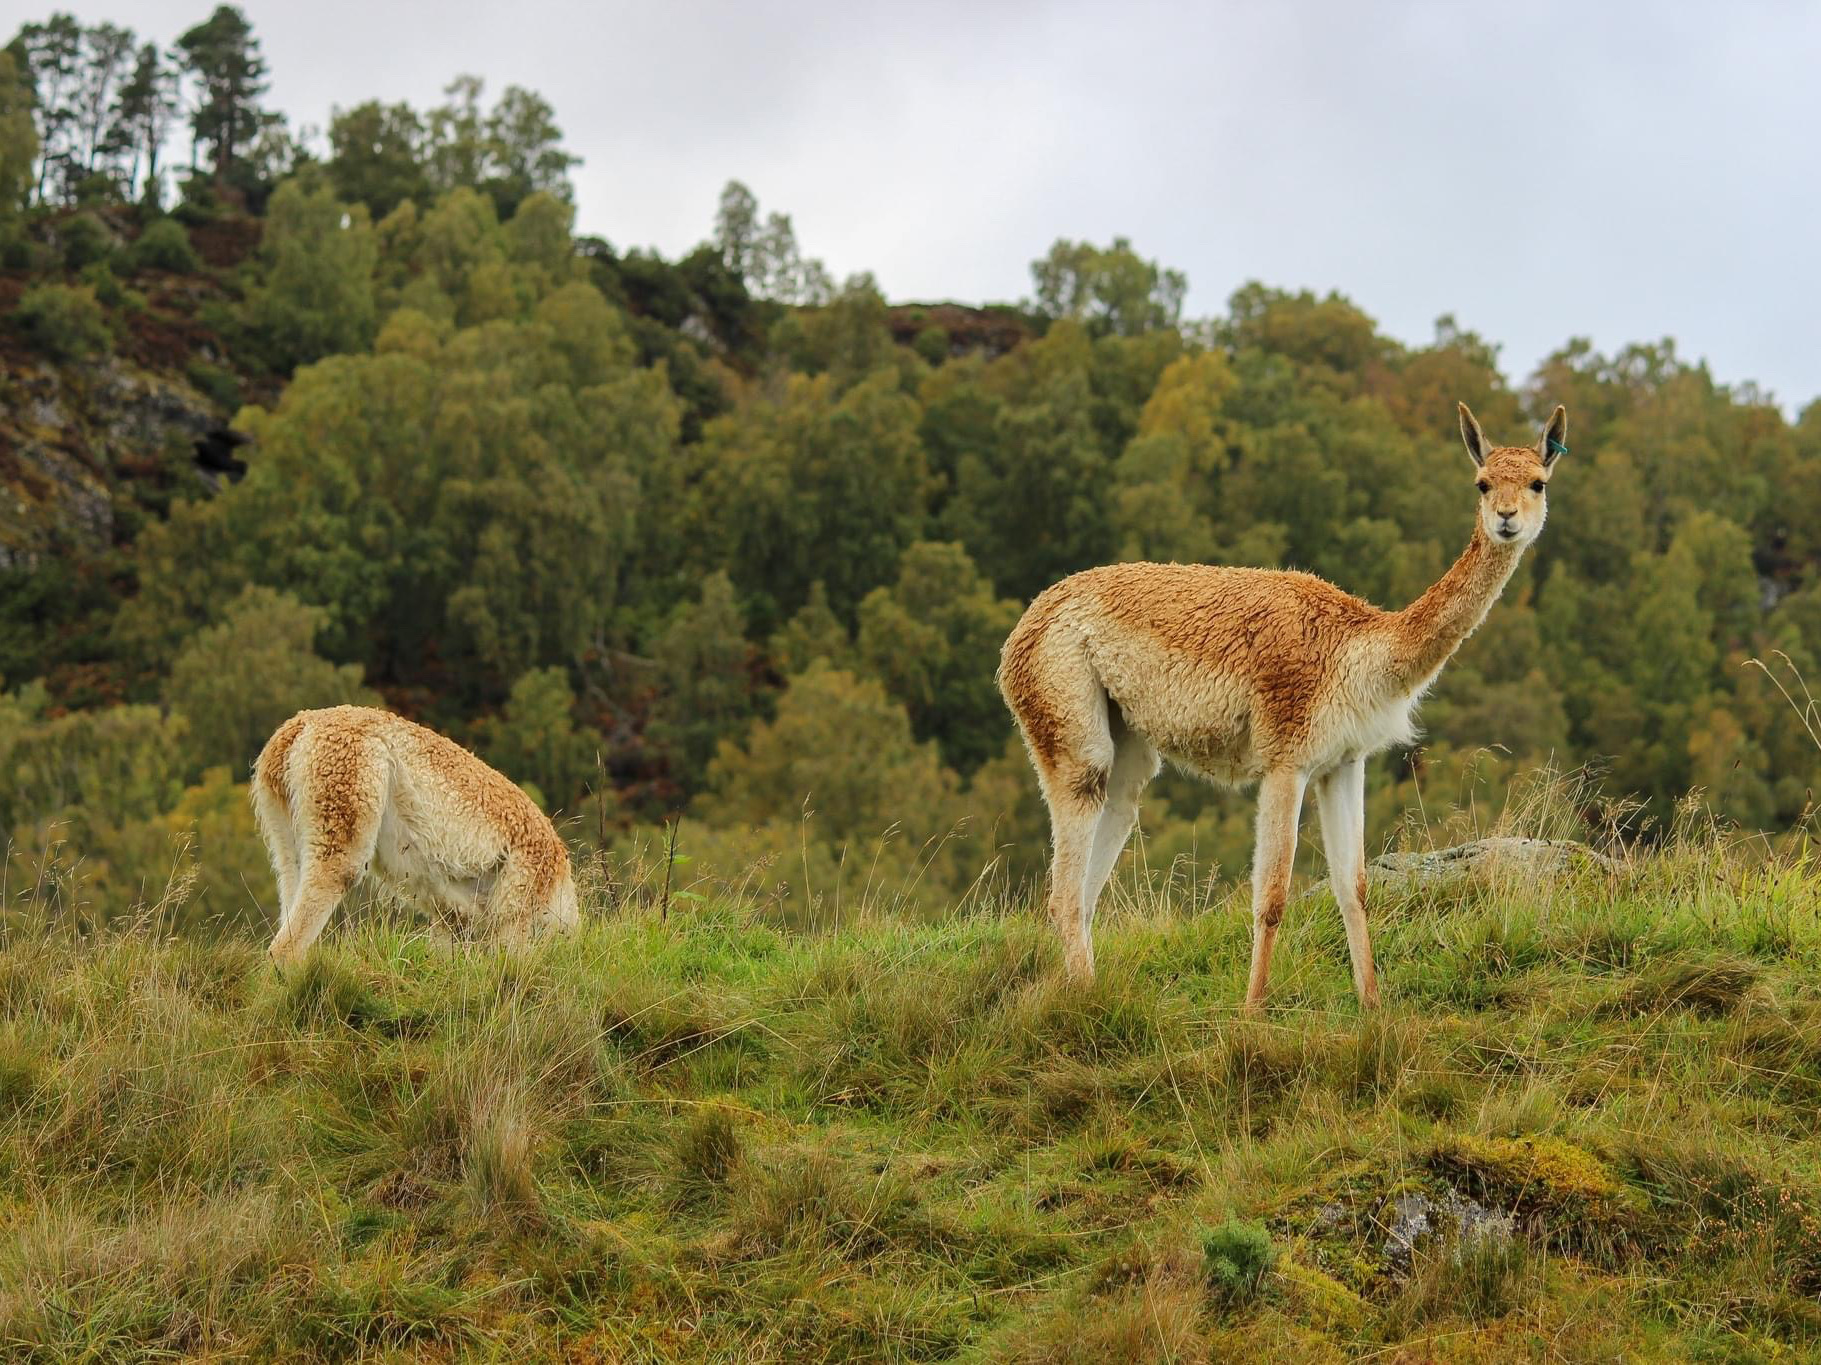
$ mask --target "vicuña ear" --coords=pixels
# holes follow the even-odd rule
[[[1475,418],[1465,403],[1458,403],[1461,434],[1468,452],[1476,466],[1483,466],[1488,452],[1490,448]]]
[[[1566,408],[1558,404],[1551,415],[1538,442],[1538,452],[1545,468],[1549,468],[1560,455],[1567,453],[1566,441]]]

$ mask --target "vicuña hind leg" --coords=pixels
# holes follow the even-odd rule
[[[1363,1006],[1377,1006],[1378,994],[1365,910],[1366,879],[1364,848],[1364,758],[1341,764],[1319,780],[1316,794],[1332,888],[1345,925],[1356,992]]]
[[[1092,978],[1093,958],[1089,929],[1092,907],[1083,897],[1097,832],[1117,754],[1110,729],[1107,695],[1078,650],[1062,648],[1039,659],[1022,676],[1006,682],[1006,693],[1033,759],[1051,819],[1052,859],[1048,903],[1049,915],[1063,941],[1068,971],[1076,978]]]
[[[283,927],[284,917],[294,902],[300,875],[300,859],[289,810],[281,798],[262,783],[259,774],[255,773],[253,800],[256,823],[268,853],[277,885],[279,928]]]
[[[1296,848],[1298,821],[1306,783],[1305,775],[1291,768],[1267,772],[1260,785],[1253,873],[1254,934],[1246,1006],[1249,1011],[1263,1007],[1275,937],[1287,903]]]
[[[1142,792],[1158,771],[1161,763],[1151,743],[1114,721],[1113,729],[1116,754],[1107,786],[1107,801],[1099,815],[1084,882],[1082,902],[1086,925],[1090,927],[1101,894],[1136,824]]]

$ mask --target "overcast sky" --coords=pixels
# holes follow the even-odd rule
[[[1577,334],[1605,349],[1671,335],[1726,383],[1755,380],[1792,411],[1821,394],[1821,173],[1821,5],[1809,3],[1249,3],[686,3],[247,1],[272,71],[271,103],[300,123],[325,126],[330,108],[374,97],[428,106],[458,71],[540,91],[554,106],[577,167],[578,230],[674,255],[708,236],[720,187],[732,177],[793,218],[800,244],[838,275],[871,269],[890,299],[1011,300],[1029,292],[1028,263],[1060,235],[1102,243],[1117,234],[1190,278],[1189,315],[1215,314],[1243,281],[1346,293],[1396,337],[1422,343],[1444,312],[1501,346],[1505,371],[1520,382],[1543,355]],[[165,42],[206,15],[211,0],[60,0],[87,22],[109,17]]]

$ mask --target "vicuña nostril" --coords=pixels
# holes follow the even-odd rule
[[[1501,510],[1498,514],[1501,519],[1506,520],[1513,520],[1517,514],[1515,510],[1507,511]]]

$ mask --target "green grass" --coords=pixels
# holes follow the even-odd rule
[[[1071,987],[1047,929],[1021,904],[931,923],[868,915],[834,935],[790,933],[735,896],[593,912],[581,933],[518,956],[444,943],[399,924],[354,916],[289,980],[267,967],[260,942],[163,940],[149,929],[77,937],[24,906],[0,952],[0,1357],[28,1361],[142,1358],[713,1360],[1684,1359],[1821,1359],[1821,883],[1800,854],[1751,858],[1712,839],[1549,888],[1481,884],[1374,894],[1371,911],[1388,1007],[1364,1018],[1353,1003],[1339,918],[1324,894],[1299,901],[1284,925],[1266,1018],[1239,1015],[1250,927],[1237,894],[1194,917],[1128,884],[1098,930],[1099,979]],[[1441,1228],[1395,1264],[1386,1243],[1397,1199],[1470,1198],[1512,1215],[1517,1240],[1497,1244]]]

